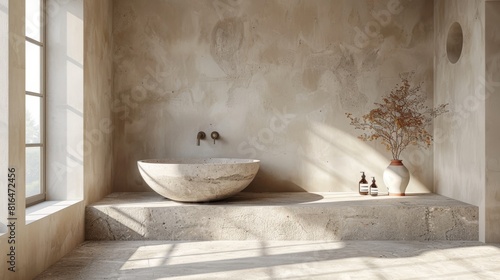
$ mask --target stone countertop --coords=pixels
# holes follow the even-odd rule
[[[167,199],[153,192],[117,192],[107,196],[102,200],[91,205],[93,207],[107,206],[120,207],[162,207],[189,206],[193,207],[202,206],[272,206],[277,205],[320,206],[332,207],[361,206],[365,207],[374,206],[381,206],[422,207],[430,207],[434,206],[445,207],[471,207],[472,205],[443,196],[431,193],[409,194],[400,197],[383,194],[373,197],[369,195],[363,196],[353,192],[279,192],[261,193],[241,192],[230,198],[215,202],[192,203],[178,202]]]
[[[478,207],[435,194],[412,194],[404,197],[378,196],[362,196],[357,193],[316,193],[300,192],[278,193],[258,193],[242,192],[223,201],[199,203],[185,203],[168,200],[153,192],[111,193],[102,200],[86,207],[86,240],[281,240],[468,240],[478,240]]]

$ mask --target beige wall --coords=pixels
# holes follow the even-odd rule
[[[24,110],[19,110],[16,108],[24,108],[25,96],[24,92],[25,84],[24,70],[25,66],[24,50],[24,24],[23,20],[24,10],[24,1],[9,0],[0,2],[1,12],[8,12],[8,18],[6,19],[2,16],[3,29],[6,33],[8,44],[7,49],[2,49],[3,55],[7,59],[2,67],[4,71],[5,63],[7,66],[7,74],[3,74],[4,81],[7,85],[8,93],[2,92],[2,97],[6,97],[6,101],[8,105],[7,116],[7,135],[8,139],[7,143],[7,156],[2,159],[7,159],[7,163],[2,163],[10,168],[15,168],[15,204],[14,215],[9,216],[17,220],[2,220],[1,222],[7,224],[15,223],[12,235],[9,227],[5,233],[0,234],[0,261],[1,265],[0,276],[1,279],[9,279],[9,277],[20,277],[16,279],[24,279],[20,273],[14,273],[7,270],[8,266],[7,261],[11,259],[7,254],[14,253],[17,262],[13,263],[16,269],[26,269],[26,263],[22,259],[27,246],[22,246],[26,237],[26,232],[23,230],[25,222],[25,192],[24,183],[25,174],[24,167],[25,150],[24,146],[25,140],[25,131],[24,127],[25,117]],[[2,195],[0,203],[1,211],[7,211],[7,196]],[[8,187],[7,180],[0,183],[3,189]],[[1,216],[4,218],[9,215],[5,213]],[[8,172],[5,168],[3,172]],[[13,251],[9,249],[15,247]]]
[[[68,1],[64,4],[57,0],[48,0],[47,4],[48,10],[47,16],[46,39],[47,46],[46,57],[47,82],[46,87],[47,96],[46,101],[46,138],[47,146],[46,172],[47,200],[81,200],[83,196],[83,122],[83,58],[84,54],[83,49],[84,30],[83,1]]]
[[[484,198],[485,172],[485,112],[484,101],[480,101],[484,93],[484,87],[481,83],[485,76],[484,52],[484,3],[480,0],[464,0],[458,1],[435,1],[435,102],[449,102],[451,112],[444,117],[435,121],[436,140],[434,145],[435,189],[437,193],[479,206]],[[459,22],[462,27],[464,36],[462,55],[455,64],[449,62],[446,52],[446,41],[449,28],[453,22]]]
[[[500,242],[499,189],[499,172],[500,152],[498,145],[500,134],[497,122],[499,117],[497,109],[500,105],[498,97],[499,90],[498,75],[499,60],[498,55],[499,38],[498,34],[499,2],[477,0],[473,1],[468,0],[454,1],[435,1],[435,102],[450,102],[451,113],[435,122],[436,143],[434,147],[435,189],[437,193],[479,206],[480,212],[480,240],[488,242]],[[464,38],[462,55],[456,64],[449,63],[446,52],[446,41],[449,28],[453,22],[459,22],[463,30]]]
[[[20,268],[16,275],[19,278],[6,278],[9,279],[31,279],[46,269],[75,248],[84,241],[84,204],[80,202],[56,212],[43,218],[19,227],[17,231],[26,237],[19,242],[19,256],[17,262]]]
[[[9,162],[9,132],[8,122],[9,104],[9,85],[8,81],[9,77],[9,67],[8,63],[0,63],[0,100],[4,101],[0,103],[0,170],[7,170]],[[0,0],[0,61],[8,61],[9,53],[8,34],[9,36],[8,23],[9,18],[8,15],[8,0]],[[0,234],[6,232],[7,218],[7,213],[5,210],[0,212]],[[4,187],[4,183],[2,183],[0,191],[0,206],[5,207],[6,205],[2,203],[7,201],[7,187]],[[8,176],[6,172],[0,172],[0,182],[6,182],[7,182]]]
[[[112,184],[112,131],[113,131],[111,110],[112,88],[112,1],[88,0],[85,3],[85,31],[84,82],[85,93],[84,100],[84,128],[85,134],[84,141],[85,145],[84,168],[85,202],[88,204],[99,200],[111,192]]]
[[[498,122],[500,119],[500,110],[498,109],[500,105],[500,28],[500,2],[489,1],[485,3],[486,17],[486,82],[486,91],[485,96],[487,97],[486,108],[486,178],[485,201],[485,241],[490,242],[500,242],[500,149],[499,145],[500,141],[500,128]]]
[[[113,109],[115,118],[114,145],[114,191],[150,191],[137,172],[136,161],[141,159],[171,157],[223,157],[256,158],[262,161],[261,170],[247,191],[356,191],[361,169],[382,182],[382,173],[391,157],[380,144],[357,141],[358,132],[349,126],[345,113],[364,114],[399,82],[399,73],[415,70],[417,80],[425,82],[424,87],[432,106],[433,85],[433,1],[330,1],[324,0],[302,1],[180,1],[152,0],[148,1],[120,0],[113,2],[114,68],[114,92]],[[426,192],[432,189],[432,151],[420,151],[409,149],[403,155],[403,160],[413,175],[407,192]],[[209,138],[196,147],[196,134],[201,129],[209,135],[215,129],[223,137],[214,144]]]

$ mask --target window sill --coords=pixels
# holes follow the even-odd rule
[[[42,219],[50,215],[67,208],[81,202],[81,200],[68,200],[64,201],[46,201],[26,208],[26,225],[31,223]]]

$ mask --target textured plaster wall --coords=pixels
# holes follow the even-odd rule
[[[344,113],[364,114],[399,82],[399,73],[415,70],[417,81],[422,81],[431,106],[433,93],[433,1],[262,1],[191,1],[157,0],[143,1],[122,0],[113,2],[114,68],[113,100],[114,124],[114,191],[148,191],[137,170],[136,161],[141,159],[171,157],[223,157],[256,158],[262,161],[261,170],[247,191],[355,191],[361,169],[378,178],[381,185],[383,169],[389,164],[390,156],[380,144],[362,142],[356,138],[359,132],[350,127]],[[410,149],[402,156],[413,176],[408,192],[422,192],[432,190],[432,151],[418,151]],[[196,147],[196,134],[201,129],[209,135],[215,129],[222,137],[214,144],[210,138]]]
[[[500,242],[500,148],[498,144],[500,141],[500,129],[498,123],[500,119],[500,112],[498,109],[500,105],[500,30],[498,27],[500,24],[500,2],[489,1],[485,3],[486,17],[486,81],[486,91],[485,96],[487,96],[486,109],[486,177],[485,202],[485,241],[490,242]]]
[[[85,91],[84,100],[84,127],[85,139],[84,172],[85,200],[86,204],[94,202],[99,200],[112,191],[112,134],[113,130],[111,109],[112,89],[112,6],[112,0],[88,0],[84,2],[86,12],[84,19],[85,24],[84,63],[84,87]]]
[[[437,193],[479,206],[482,202],[484,197],[485,175],[485,119],[484,86],[485,69],[484,58],[485,54],[484,43],[484,2],[480,0],[466,0],[456,1],[435,1],[435,102],[449,102],[451,112],[444,117],[436,120],[435,125],[436,140],[434,145],[435,189]],[[449,28],[453,22],[457,22],[461,25],[463,32],[463,48],[461,56],[454,65],[449,61],[446,52],[446,41]]]
[[[9,162],[9,129],[8,125],[9,121],[8,115],[9,111],[8,109],[9,103],[9,85],[8,81],[9,77],[9,67],[8,63],[0,63],[0,99],[5,102],[0,102],[0,143],[2,143],[0,146],[0,170],[7,170]],[[8,14],[8,0],[0,0],[0,61],[8,61],[9,53],[9,42],[8,37],[9,33]],[[6,232],[7,228],[7,211],[0,211],[0,234]],[[0,205],[5,206],[2,202],[7,201],[8,193],[6,186],[0,189]],[[0,182],[7,182],[8,177],[7,173],[0,173]]]
[[[499,131],[497,122],[500,116],[497,109],[500,105],[498,75],[499,77],[499,45],[498,20],[500,13],[499,2],[489,1],[435,1],[435,102],[450,102],[451,114],[435,122],[436,143],[434,153],[435,179],[435,188],[437,193],[479,206],[480,213],[480,240],[488,242],[500,242],[499,216],[500,194],[498,182],[500,168]],[[455,64],[449,63],[446,52],[446,39],[449,28],[453,22],[458,22],[462,26],[464,42],[461,56]]]

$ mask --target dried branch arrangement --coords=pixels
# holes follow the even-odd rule
[[[401,152],[410,145],[415,145],[420,147],[427,148],[432,144],[433,137],[425,127],[429,126],[434,118],[449,111],[446,108],[448,104],[442,104],[433,109],[425,105],[426,95],[421,92],[422,82],[412,86],[410,82],[415,72],[406,75],[400,74],[401,82],[388,95],[383,97],[382,103],[374,103],[376,107],[368,113],[360,118],[354,116],[350,113],[346,113],[347,118],[351,121],[351,125],[366,132],[359,136],[358,138],[364,141],[371,141],[379,139],[392,154],[393,159],[400,159]]]

